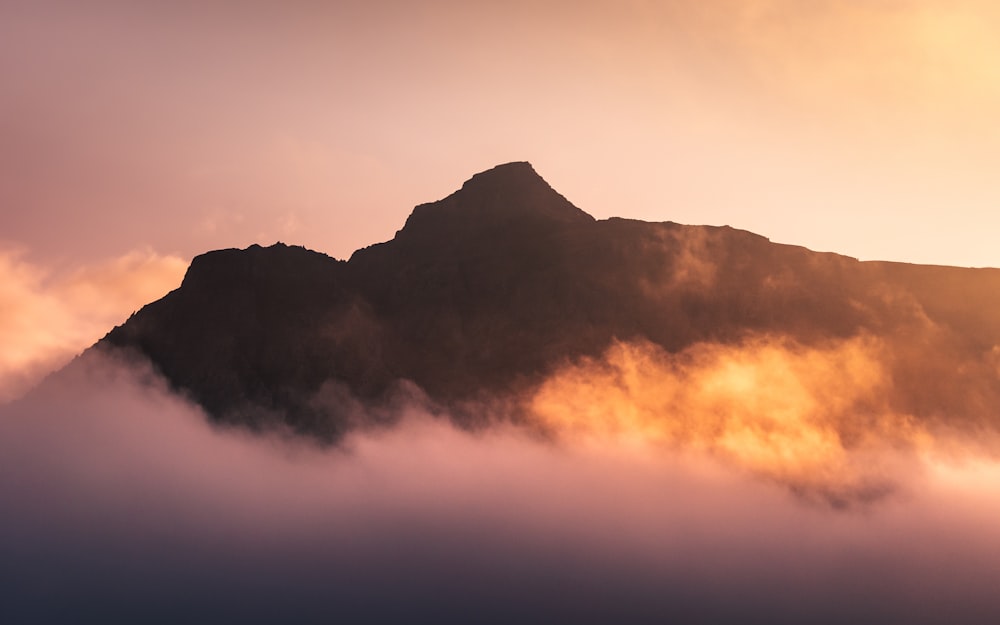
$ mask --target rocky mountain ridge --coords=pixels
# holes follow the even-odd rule
[[[644,341],[673,353],[700,342],[734,344],[753,335],[781,336],[804,346],[866,333],[913,347],[916,356],[901,363],[895,375],[904,405],[930,380],[956,389],[932,401],[900,406],[912,414],[950,414],[976,408],[964,404],[1000,398],[997,377],[983,374],[1000,361],[1000,270],[951,268],[872,262],[770,242],[765,237],[727,227],[692,226],[621,219],[595,220],[550,187],[527,163],[509,163],[478,174],[445,199],[416,207],[394,239],[356,251],[347,262],[287,244],[210,252],[194,259],[180,288],[145,307],[99,342],[95,349],[122,348],[148,358],[172,385],[198,402],[216,421],[254,426],[279,422],[301,433],[334,441],[352,426],[352,420],[316,398],[322,388],[331,386],[350,396],[377,402],[402,381],[415,384],[435,403],[451,408],[483,397],[510,396],[531,387],[559,367],[584,357],[598,357],[615,341]],[[940,353],[961,354],[966,369],[936,364]]]

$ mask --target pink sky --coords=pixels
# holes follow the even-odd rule
[[[282,239],[346,258],[355,248],[392,237],[413,205],[445,196],[475,172],[509,160],[529,160],[554,187],[591,214],[734,226],[781,241],[867,258],[964,265],[1000,265],[995,239],[1000,191],[992,178],[1000,141],[995,120],[1000,100],[1000,70],[991,62],[1000,52],[1000,10],[981,0],[794,1],[790,0],[515,2],[185,2],[151,5],[109,1],[93,3],[14,1],[0,7],[0,177],[3,241],[46,263],[73,263],[116,256],[141,247],[186,258],[205,250]]]

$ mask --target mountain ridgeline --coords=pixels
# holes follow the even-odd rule
[[[356,422],[321,398],[332,392],[369,402],[385,401],[403,380],[419,387],[431,401],[461,418],[463,405],[529,390],[558,368],[583,358],[597,358],[616,341],[645,342],[674,353],[701,342],[735,345],[752,336],[776,336],[802,346],[870,334],[894,346],[892,369],[894,400],[900,410],[922,418],[978,421],[1000,401],[1000,271],[871,262],[774,243],[758,235],[726,227],[690,226],[623,219],[595,220],[551,188],[527,163],[509,163],[476,175],[446,199],[416,207],[394,239],[356,251],[348,262],[284,244],[209,252],[194,259],[180,287],[138,312],[99,342],[95,349],[120,348],[147,357],[171,384],[202,406],[217,422],[258,427],[276,423],[324,440],[337,440]]]

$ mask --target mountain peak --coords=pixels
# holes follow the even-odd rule
[[[490,169],[477,173],[463,184],[462,189],[468,190],[483,186],[508,185],[518,186],[525,185],[542,185],[551,188],[534,169],[530,162],[524,161],[516,161],[497,165]]]
[[[213,252],[195,258],[181,287],[141,310],[101,341],[104,345],[139,351],[170,381],[220,421],[266,427],[273,423],[335,441],[353,428],[385,419],[383,410],[361,411],[352,398],[390,402],[402,383],[416,385],[430,402],[472,425],[475,417],[464,408],[532,389],[572,363],[598,363],[607,350],[626,340],[674,355],[716,344],[723,350],[744,350],[749,337],[776,337],[811,350],[878,337],[874,363],[894,385],[886,409],[936,422],[940,415],[955,414],[972,428],[995,417],[988,407],[1000,405],[1000,380],[994,375],[996,347],[1000,342],[1000,272],[867,263],[775,243],[742,231],[610,219],[597,222],[550,187],[528,163],[508,163],[473,176],[458,191],[437,202],[418,206],[394,240],[360,250],[346,262],[285,244]],[[936,360],[939,353],[966,355],[961,363]]]
[[[464,183],[460,189],[442,200],[416,206],[400,233],[404,238],[425,233],[430,230],[445,231],[457,228],[464,231],[523,225],[539,228],[593,222],[594,218],[574,205],[550,186],[534,169],[530,163],[524,161],[506,163],[476,174]]]

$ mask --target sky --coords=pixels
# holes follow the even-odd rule
[[[815,0],[680,0],[455,2],[342,1],[129,3],[6,0],[0,7],[0,198],[3,244],[48,267],[93,262],[145,249],[186,259],[207,250],[283,240],[347,258],[354,249],[391,238],[414,205],[446,196],[472,174],[503,162],[527,159],[552,186],[592,215],[740,227],[782,242],[869,259],[976,266],[1000,266],[995,240],[1000,193],[991,168],[998,154],[1000,9],[985,0]]]

